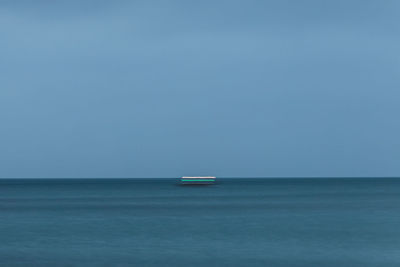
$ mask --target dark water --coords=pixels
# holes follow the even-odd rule
[[[0,266],[209,266],[352,266],[377,266],[381,267],[400,266],[400,179],[227,179],[214,186],[177,186],[175,180],[168,179],[134,180],[113,179],[73,180],[0,180]]]

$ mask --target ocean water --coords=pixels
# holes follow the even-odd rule
[[[0,266],[186,266],[268,266],[277,267],[316,266],[383,267],[400,266],[400,179],[379,178],[349,179],[220,179],[218,184],[210,186],[179,186],[175,179],[0,179]]]

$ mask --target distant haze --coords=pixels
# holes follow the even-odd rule
[[[361,176],[400,176],[400,0],[339,0],[207,1],[20,1],[2,0],[0,6],[0,177],[174,177],[186,175],[214,175],[218,177]]]

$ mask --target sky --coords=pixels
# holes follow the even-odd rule
[[[400,2],[396,0],[339,0],[331,1],[309,0],[284,0],[124,1],[78,0],[56,1],[0,0],[0,178],[125,177],[174,177],[200,175],[223,177],[365,177],[400,176]]]

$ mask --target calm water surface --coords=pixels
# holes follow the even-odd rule
[[[0,266],[213,266],[323,266],[363,266],[400,267],[400,179],[369,178],[365,179],[225,179],[212,186],[178,186],[175,179],[56,179],[52,180],[40,179],[0,179]]]

